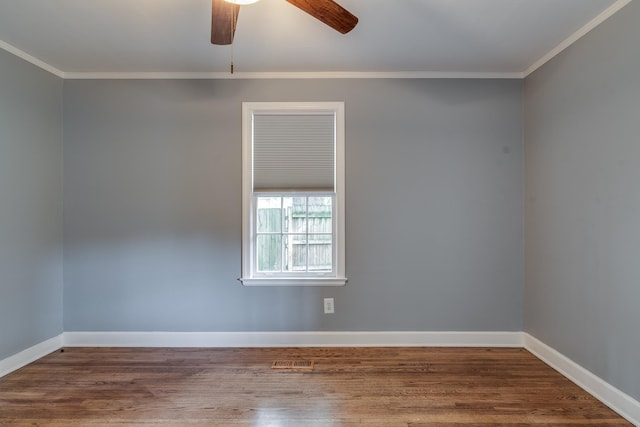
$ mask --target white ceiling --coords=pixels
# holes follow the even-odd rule
[[[395,73],[410,75],[449,73],[483,75],[522,76],[576,38],[629,2],[625,0],[339,0],[340,4],[360,18],[359,24],[350,34],[341,35],[283,0],[262,0],[254,5],[242,6],[233,47],[235,70],[240,73]],[[232,51],[231,47],[210,45],[211,0],[0,0],[0,46],[65,77],[78,77],[86,73],[228,74]]]

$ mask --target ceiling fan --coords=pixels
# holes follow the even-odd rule
[[[358,18],[345,9],[333,0],[285,0],[288,2],[341,33],[345,34],[352,30],[358,22]],[[212,20],[211,43],[218,45],[228,45],[233,42],[240,5],[253,3],[258,0],[212,0]]]

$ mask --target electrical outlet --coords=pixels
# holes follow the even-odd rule
[[[331,314],[335,312],[334,307],[334,298],[324,298],[324,313],[327,314]]]

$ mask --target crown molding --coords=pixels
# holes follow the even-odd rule
[[[233,74],[226,72],[83,72],[63,71],[25,52],[6,42],[0,40],[0,48],[13,54],[26,61],[63,79],[232,79],[521,79],[525,78],[631,2],[631,0],[617,0],[616,2],[567,38],[523,71],[519,72],[461,72],[429,71],[387,72],[363,71],[333,72],[238,72]]]
[[[0,40],[0,48],[40,68],[44,70],[61,78],[64,78],[64,72],[31,55],[30,55],[23,51],[10,44]]]
[[[166,79],[202,79],[206,80],[217,79],[348,79],[521,79],[525,76],[520,72],[461,72],[427,71],[389,72],[359,71],[341,72],[337,71],[317,72],[237,72],[233,74],[226,72],[72,72],[60,70],[0,39],[0,48],[28,62],[61,78],[70,80],[95,79],[120,79],[143,80]]]
[[[535,71],[563,51],[585,35],[617,12],[632,1],[630,0],[618,0],[593,19],[571,35],[546,54],[529,66],[523,73],[523,77],[526,77]]]
[[[177,72],[64,72],[64,79],[241,79],[364,79],[520,79],[524,77],[521,72],[426,72],[422,71],[408,72],[368,72],[237,72],[233,74],[226,72],[197,72],[193,73]]]

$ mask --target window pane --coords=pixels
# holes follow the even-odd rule
[[[305,235],[286,235],[285,253],[287,258],[285,264],[284,271],[294,272],[306,271],[307,249],[307,239]]]
[[[309,247],[308,251],[309,263],[309,271],[331,271],[332,267],[332,236],[327,234],[319,235],[315,234],[313,235],[309,235]]]
[[[293,272],[331,272],[333,259],[332,222],[332,211],[333,196],[257,196],[257,210],[256,259],[257,271],[262,273]]]
[[[284,233],[306,233],[306,197],[283,197],[283,208],[285,212],[285,218]]]
[[[281,230],[282,219],[281,198],[279,197],[258,197],[257,202],[257,232],[280,232]]]
[[[322,197],[308,197],[308,203],[309,233],[332,233],[332,197],[328,196]]]
[[[257,246],[256,251],[258,272],[276,272],[281,271],[282,259],[282,239],[281,235],[257,235]]]

